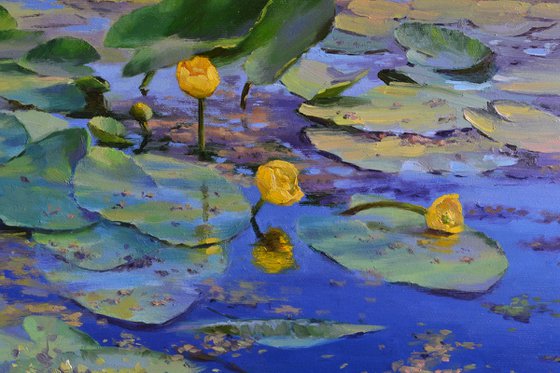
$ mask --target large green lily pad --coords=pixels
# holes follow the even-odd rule
[[[397,208],[374,208],[360,212],[354,216],[322,216],[304,217],[299,220],[297,230],[300,238],[313,248],[345,267],[350,269],[382,276],[387,282],[412,284],[431,289],[465,292],[484,292],[489,290],[502,276],[508,266],[508,261],[498,243],[479,232],[474,231],[467,227],[462,233],[448,236],[435,234],[428,231],[423,216],[418,213]],[[353,205],[367,201],[379,200],[379,198],[363,198],[355,198]]]
[[[149,253],[169,247],[153,238],[142,234],[133,228],[104,221],[80,231],[43,233],[33,233],[33,239],[45,247],[63,258],[68,262],[81,268],[96,271],[105,271],[129,264],[146,257]]]
[[[327,321],[304,319],[289,320],[279,319],[270,319],[268,320],[248,320],[238,321],[234,320],[220,323],[208,324],[196,328],[197,331],[207,334],[225,334],[238,337],[254,339],[258,344],[279,348],[307,348],[322,344],[331,343],[341,338],[376,332],[384,329],[384,326],[361,324],[350,324]]]
[[[486,107],[486,100],[466,92],[456,92],[445,88],[427,87],[404,83],[377,87],[365,95],[358,97],[346,97],[314,103],[303,103],[299,109],[300,113],[312,119],[320,122],[342,126],[351,126],[369,131],[428,134],[432,134],[436,132],[470,127],[469,123],[463,118],[462,112],[465,107]]]
[[[39,142],[30,144],[22,155],[12,160],[0,168],[0,218],[5,225],[20,227],[48,230],[65,230],[82,228],[95,222],[96,218],[80,209],[72,197],[73,188],[71,184],[72,172],[77,161],[84,156],[88,148],[89,138],[87,132],[82,129],[68,129],[53,134]]]
[[[477,40],[469,37],[457,30],[453,30],[430,24],[418,23],[404,23],[395,30],[395,37],[399,44],[407,49],[407,58],[410,63],[420,65],[432,67],[437,70],[448,71],[452,71],[471,70],[484,64],[489,63],[492,57],[492,50]]]
[[[493,170],[499,167],[509,166],[517,163],[517,158],[500,144],[479,136],[461,134],[457,137],[450,137],[436,140],[423,138],[388,136],[376,141],[362,134],[353,134],[339,130],[310,128],[306,130],[306,134],[310,140],[319,150],[333,154],[343,161],[357,166],[363,169],[375,170],[390,173],[395,173],[403,171],[413,171],[439,174],[444,173],[449,173],[457,175],[465,175]]]
[[[368,70],[364,70],[351,73],[344,73],[328,65],[318,61],[308,60],[303,60],[298,64],[289,69],[287,73],[283,76],[281,81],[287,88],[291,92],[308,100],[336,97],[350,87],[367,75]]]
[[[221,250],[163,247],[112,271],[106,271],[101,275],[55,259],[50,255],[42,255],[39,265],[48,281],[59,290],[61,295],[73,300],[94,313],[119,320],[144,324],[162,324],[186,312],[199,297],[198,285],[206,278],[219,275],[225,268],[226,262]]]
[[[69,126],[68,122],[65,120],[44,112],[33,110],[28,110],[26,111],[15,111],[14,114],[17,119],[23,126],[28,133],[30,142],[35,142],[40,141],[47,137],[53,133],[67,129]]]
[[[153,155],[141,155],[133,159],[114,149],[94,148],[77,166],[74,179],[76,199],[81,206],[89,210],[98,212],[108,220],[132,224],[145,233],[171,243],[192,246],[217,242],[229,239],[244,229],[249,219],[249,206],[238,189],[215,172],[203,167],[166,157]]]
[[[78,76],[90,74],[93,70],[83,65],[100,60],[100,55],[93,46],[84,40],[73,37],[58,37],[41,44],[30,50],[18,63],[22,66],[43,75],[58,76]]]
[[[24,150],[28,140],[28,135],[25,129],[15,116],[5,113],[0,113],[0,164],[4,163],[9,160],[18,155]]]
[[[120,122],[110,117],[102,117],[98,116],[91,119],[88,123],[88,127],[93,135],[102,143],[123,147],[131,146],[133,143],[125,138],[127,132],[125,126]]]
[[[75,371],[95,371],[108,369],[153,371],[162,372],[179,372],[194,373],[201,370],[189,361],[173,359],[168,355],[144,349],[129,349],[109,347],[102,347],[89,336],[75,328],[69,326],[54,317],[38,316],[27,316],[23,322],[23,328],[30,340],[23,339],[6,333],[0,333],[0,369],[5,372],[16,373],[63,371],[61,367],[69,369],[68,362]]]
[[[491,102],[489,110],[475,109],[465,109],[465,118],[477,129],[492,139],[532,151],[548,153],[555,153],[560,152],[560,118],[527,104],[511,101],[502,100]]]

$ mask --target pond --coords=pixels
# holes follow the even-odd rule
[[[522,117],[525,122],[543,123],[560,112],[560,99],[543,81],[548,73],[551,88],[557,80],[558,14],[538,15],[538,8],[504,21],[510,10],[506,5],[495,23],[488,21],[494,7],[472,15],[481,23],[449,22],[459,4],[437,18],[434,9],[417,9],[411,19],[431,16],[428,22],[448,24],[489,46],[495,56],[495,70],[483,81],[444,76],[411,66],[406,50],[393,40],[375,36],[375,53],[345,54],[324,47],[328,39],[306,52],[303,59],[322,62],[347,74],[367,70],[366,74],[342,94],[349,97],[367,96],[367,111],[352,102],[329,115],[331,101],[311,101],[288,92],[289,82],[252,87],[245,112],[239,108],[239,95],[247,77],[240,62],[220,67],[221,83],[215,94],[206,100],[206,134],[211,161],[201,163],[196,156],[197,103],[178,88],[174,67],[158,69],[145,97],[138,90],[144,76],[124,77],[120,74],[131,52],[102,47],[103,35],[116,19],[147,2],[103,2],[85,1],[10,1],[5,4],[22,29],[44,30],[49,37],[71,35],[90,41],[99,51],[102,59],[89,64],[94,74],[108,81],[112,89],[104,94],[113,115],[123,122],[133,145],[122,152],[99,146],[75,166],[76,191],[62,191],[78,201],[82,220],[96,219],[81,210],[86,209],[101,214],[103,218],[123,224],[101,229],[96,237],[81,237],[71,232],[67,242],[77,241],[93,250],[109,244],[106,260],[119,263],[110,269],[55,249],[58,238],[41,228],[32,235],[5,227],[0,238],[0,353],[14,352],[7,335],[29,338],[21,328],[22,322],[36,316],[54,316],[89,335],[97,344],[124,349],[142,347],[180,359],[182,355],[207,372],[237,372],[551,372],[560,371],[560,234],[559,153],[546,148],[558,145],[560,127],[553,133],[540,127],[503,135],[516,143],[478,159],[463,148],[444,161],[398,154],[396,163],[382,162],[367,152],[367,144],[355,140],[355,131],[368,130],[363,141],[384,140],[376,134],[391,131],[375,111],[370,121],[340,116],[340,110],[363,116],[387,94],[383,71],[397,69],[422,84],[437,81],[442,91],[419,93],[428,104],[423,106],[403,93],[396,93],[412,119],[400,121],[396,133],[418,132],[417,138],[436,136],[448,147],[447,134],[457,129],[440,120],[435,129],[426,116],[455,114],[456,107],[442,109],[440,99],[453,104],[457,93],[477,115],[494,115],[502,109],[495,100],[509,100],[539,110]],[[347,234],[354,240],[360,233],[332,218],[349,207],[352,200],[374,196],[427,207],[444,194],[459,194],[468,231],[460,235],[483,233],[484,250],[498,242],[498,256],[508,269],[485,268],[483,260],[469,253],[468,241],[443,240],[433,254],[432,273],[410,266],[423,280],[390,279],[393,272],[360,271],[360,261],[380,258],[366,255],[357,259],[344,257],[353,246],[338,237]],[[130,197],[113,192],[128,189],[148,200],[148,191],[174,203],[185,194],[200,192],[229,214],[229,221],[213,220],[228,240],[208,241],[202,250],[172,245],[210,237],[183,222],[181,235],[158,228],[149,213],[161,207],[149,203],[132,218],[122,215],[115,204]],[[255,205],[262,196],[254,182],[257,167],[276,158],[296,165],[304,198],[291,206],[264,205],[253,221],[236,224],[246,207]],[[273,338],[269,328],[282,320],[301,322],[306,333],[309,322],[327,323],[312,343]],[[143,136],[140,126],[127,114],[132,104],[141,101],[153,108],[152,136],[142,155],[133,155]],[[247,328],[261,337],[206,332],[200,325],[240,322],[259,319]],[[159,254],[140,256],[122,265],[121,240],[144,244]],[[261,256],[262,232],[290,248],[287,254],[268,259]],[[143,313],[139,306],[119,305],[129,291],[147,292],[156,311]],[[338,3],[339,14],[357,17],[377,0]],[[105,287],[120,291],[116,304],[104,306],[93,290]],[[53,113],[73,128],[86,129],[89,118]],[[460,257],[461,267],[456,273],[445,270],[445,258],[451,250]],[[361,19],[348,21],[338,17],[335,31],[349,27],[358,34]],[[71,137],[44,149],[63,152],[71,141],[85,142]],[[439,239],[413,236],[411,246],[421,248],[411,257],[423,255],[421,242]],[[329,322],[352,324],[333,339]],[[328,139],[340,125],[353,128],[333,140]],[[5,211],[33,209],[28,204],[14,207],[0,200]],[[183,276],[185,266],[198,282],[196,289]],[[179,308],[160,312],[156,309],[167,302],[177,303]],[[492,133],[473,125],[488,137],[499,136],[499,121]],[[120,162],[120,169],[105,170],[108,159]],[[385,231],[368,220],[370,231],[383,236]],[[489,138],[464,130],[460,136],[476,136],[482,143]],[[171,365],[153,366],[152,371],[174,371]],[[174,181],[169,170],[193,179]],[[133,228],[150,238],[129,237]],[[154,186],[144,179],[144,171],[156,180]],[[1,108],[11,111],[13,102],[5,101]],[[34,161],[57,157],[41,153]],[[443,56],[437,63],[449,63],[454,57]],[[167,221],[181,217],[171,209]],[[12,371],[9,364],[0,365],[0,371]],[[227,198],[230,205],[212,201]],[[141,167],[130,164],[131,155]],[[316,235],[305,233],[311,225]],[[191,272],[191,263],[201,265]],[[172,267],[164,262],[178,260]]]

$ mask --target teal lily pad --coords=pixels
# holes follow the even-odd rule
[[[93,226],[79,231],[42,233],[37,232],[33,233],[33,239],[54,253],[62,257],[68,262],[81,268],[96,271],[105,271],[129,264],[146,257],[149,253],[164,249],[169,246],[153,238],[142,234],[133,228],[103,221]]]
[[[53,133],[67,129],[69,126],[68,122],[65,120],[44,112],[33,110],[28,110],[26,111],[15,111],[14,114],[17,119],[23,126],[28,133],[30,142],[35,142],[40,141],[47,137]]]
[[[343,73],[332,67],[319,61],[307,60],[303,60],[298,64],[289,69],[287,73],[282,77],[281,81],[289,91],[308,100],[336,97],[367,75],[368,70],[364,70],[351,73]]]
[[[79,159],[84,156],[87,150],[89,139],[87,132],[82,129],[69,129],[52,134],[39,142],[30,144],[21,156],[13,159],[0,168],[0,218],[4,224],[11,226],[47,230],[61,230],[78,229],[90,225],[96,221],[95,217],[80,209],[72,197],[73,188],[70,183],[74,166]]]
[[[98,116],[91,119],[88,123],[88,127],[93,135],[102,143],[122,147],[131,146],[133,143],[125,138],[127,133],[126,129],[122,123],[110,117],[102,117]]]
[[[76,199],[81,206],[91,211],[99,212],[105,219],[134,225],[141,231],[170,243],[194,246],[213,243],[230,239],[246,227],[249,219],[249,206],[237,187],[227,181],[216,172],[206,168],[167,157],[147,154],[131,158],[116,150],[104,148],[94,148],[77,166],[74,179]]]
[[[22,153],[28,141],[28,136],[27,132],[21,123],[15,116],[5,113],[0,113],[0,164],[2,164]]]
[[[321,43],[321,47],[325,52],[335,54],[358,55],[363,55],[381,53],[389,49],[390,43],[389,38],[381,38],[363,35],[358,35],[342,31],[338,29],[334,29]]]
[[[329,321],[305,319],[288,320],[280,319],[270,319],[268,320],[244,320],[240,321],[234,320],[220,323],[208,324],[195,327],[196,331],[211,335],[216,334],[222,334],[255,340],[257,344],[278,348],[288,349],[293,348],[307,348],[336,341],[341,338],[360,335],[384,330],[384,326],[361,324],[351,324]]]
[[[79,76],[86,75],[92,72],[92,69],[83,65],[99,60],[100,56],[96,49],[90,44],[87,41],[73,37],[58,37],[39,45],[32,49],[18,62],[21,66],[38,73],[42,75],[57,76]]]
[[[410,63],[417,65],[428,66],[436,70],[447,71],[464,71],[474,69],[490,62],[493,54],[489,48],[479,41],[469,37],[459,31],[445,28],[436,25],[430,24],[411,22],[413,23],[404,23],[395,30],[395,37],[399,44],[407,49],[407,58]]]
[[[299,220],[297,230],[301,239],[314,249],[324,254],[341,265],[349,269],[382,276],[387,282],[413,284],[427,289],[478,293],[488,291],[503,275],[508,266],[508,261],[499,244],[483,234],[467,227],[462,233],[451,235],[440,235],[428,231],[423,216],[418,213],[397,208],[385,207],[366,210],[354,216],[342,216],[304,217]],[[380,199],[370,198],[356,198],[353,204]]]

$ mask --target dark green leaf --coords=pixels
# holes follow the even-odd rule
[[[122,123],[110,117],[102,117],[98,116],[91,119],[88,123],[88,127],[93,135],[102,143],[123,147],[130,146],[134,143],[124,138],[126,135],[126,129]]]

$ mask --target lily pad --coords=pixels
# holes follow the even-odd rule
[[[555,153],[560,152],[560,118],[527,104],[511,101],[501,100],[490,103],[490,110],[474,109],[465,109],[465,118],[477,129],[492,139],[532,151],[548,153]]]
[[[310,60],[303,60],[297,65],[293,67],[283,76],[281,81],[287,88],[291,92],[308,100],[335,97],[345,91],[367,75],[368,70],[364,70],[351,73],[343,73],[328,65],[321,62]]]
[[[0,31],[11,30],[17,28],[17,22],[15,18],[9,13],[7,9],[0,5]]]
[[[133,143],[125,138],[127,132],[126,129],[122,123],[110,117],[102,117],[98,116],[91,119],[88,123],[88,127],[93,135],[102,143],[124,147],[131,146]]]
[[[258,320],[230,321],[221,323],[209,324],[196,328],[197,331],[207,334],[225,334],[238,337],[254,339],[257,343],[277,348],[306,348],[333,342],[340,338],[360,335],[379,331],[385,328],[382,326],[374,325],[337,323],[338,322],[303,319],[290,320],[276,319]]]
[[[342,216],[304,217],[299,220],[297,230],[301,239],[313,248],[345,267],[352,270],[380,275],[388,282],[413,284],[428,289],[464,292],[486,292],[500,279],[508,266],[508,261],[498,243],[479,232],[467,228],[461,233],[448,236],[437,235],[428,231],[423,216],[418,213],[397,208],[374,208],[360,212],[354,216]],[[355,198],[353,205],[366,201],[381,200],[378,198]]]
[[[388,38],[378,38],[353,34],[335,29],[321,42],[321,47],[325,52],[335,54],[359,55],[380,53],[389,49],[390,42]]]
[[[222,241],[231,238],[245,228],[249,218],[249,205],[236,187],[212,170],[166,157],[153,155],[141,155],[133,159],[114,149],[94,148],[77,166],[74,179],[76,199],[81,206],[91,211],[96,211],[109,220],[131,224],[143,232],[173,244],[180,244],[194,246]]]
[[[104,221],[92,227],[80,231],[43,233],[33,233],[33,239],[54,253],[64,258],[67,262],[84,269],[96,271],[105,271],[131,264],[146,257],[150,253],[169,247],[153,238],[142,234],[133,228],[122,226]]]
[[[221,250],[176,248],[164,246],[162,248],[126,265],[98,276],[89,271],[55,259],[50,255],[42,255],[38,264],[48,281],[59,290],[61,295],[73,300],[94,313],[122,321],[145,324],[162,324],[186,312],[199,297],[199,284],[209,277],[219,275],[225,268],[226,262]]]
[[[14,112],[15,117],[21,122],[29,136],[29,142],[36,142],[44,139],[53,133],[64,130],[68,128],[68,122],[63,119],[61,119],[48,113],[32,110],[25,111],[18,111]]]
[[[383,18],[363,16],[358,16],[346,13],[341,13],[336,16],[334,25],[336,29],[348,33],[364,36],[379,38],[390,36],[393,31],[398,27],[400,23],[391,18]]]
[[[500,149],[501,145],[479,136],[471,136],[463,134],[457,137],[435,139],[408,137],[388,136],[376,141],[364,135],[348,133],[344,131],[328,129],[307,129],[306,133],[312,144],[322,151],[335,155],[343,161],[357,166],[361,168],[391,173],[410,171],[441,174],[448,173],[459,175],[468,175],[493,170],[497,168],[516,164],[518,160],[510,151]]]
[[[407,58],[410,63],[424,66],[428,66],[439,71],[466,71],[474,69],[490,62],[493,55],[490,49],[479,41],[469,37],[457,30],[453,30],[430,24],[418,23],[404,23],[395,30],[395,37],[399,44],[407,49]]]
[[[9,30],[0,30],[0,58],[6,59],[7,58],[18,58],[23,56],[39,42],[43,35],[43,31],[32,31],[11,29]]]
[[[22,153],[28,141],[28,136],[27,132],[21,123],[19,122],[15,116],[5,113],[0,113],[0,164],[4,163]]]
[[[487,102],[481,98],[466,92],[456,92],[445,88],[427,87],[405,83],[376,87],[365,95],[358,97],[343,97],[336,99],[314,103],[303,103],[299,109],[300,113],[316,121],[341,126],[350,126],[368,131],[393,132],[407,132],[423,134],[431,134],[437,132],[470,127],[469,123],[462,117],[462,112],[465,107],[485,107]]]
[[[85,130],[76,128],[57,132],[38,142],[30,144],[22,155],[12,160],[0,168],[0,218],[5,225],[20,227],[48,230],[61,230],[78,229],[93,224],[97,219],[78,207],[72,196],[73,189],[70,183],[72,172],[77,161],[84,156],[88,148],[89,138]]]
[[[401,19],[407,16],[410,10],[409,4],[386,0],[352,0],[348,5],[348,9],[353,13],[360,16],[369,17],[373,19]]]
[[[493,78],[497,87],[502,91],[534,95],[556,96],[560,94],[560,77],[557,73],[558,64],[558,60],[553,58],[541,59],[543,58],[533,58],[527,64],[519,66],[511,66],[506,68]]]
[[[84,40],[72,37],[60,37],[48,41],[33,48],[18,62],[22,66],[43,75],[60,76],[77,76],[86,75],[94,71],[90,68],[83,65],[94,62],[100,59],[100,55],[93,46]]]

